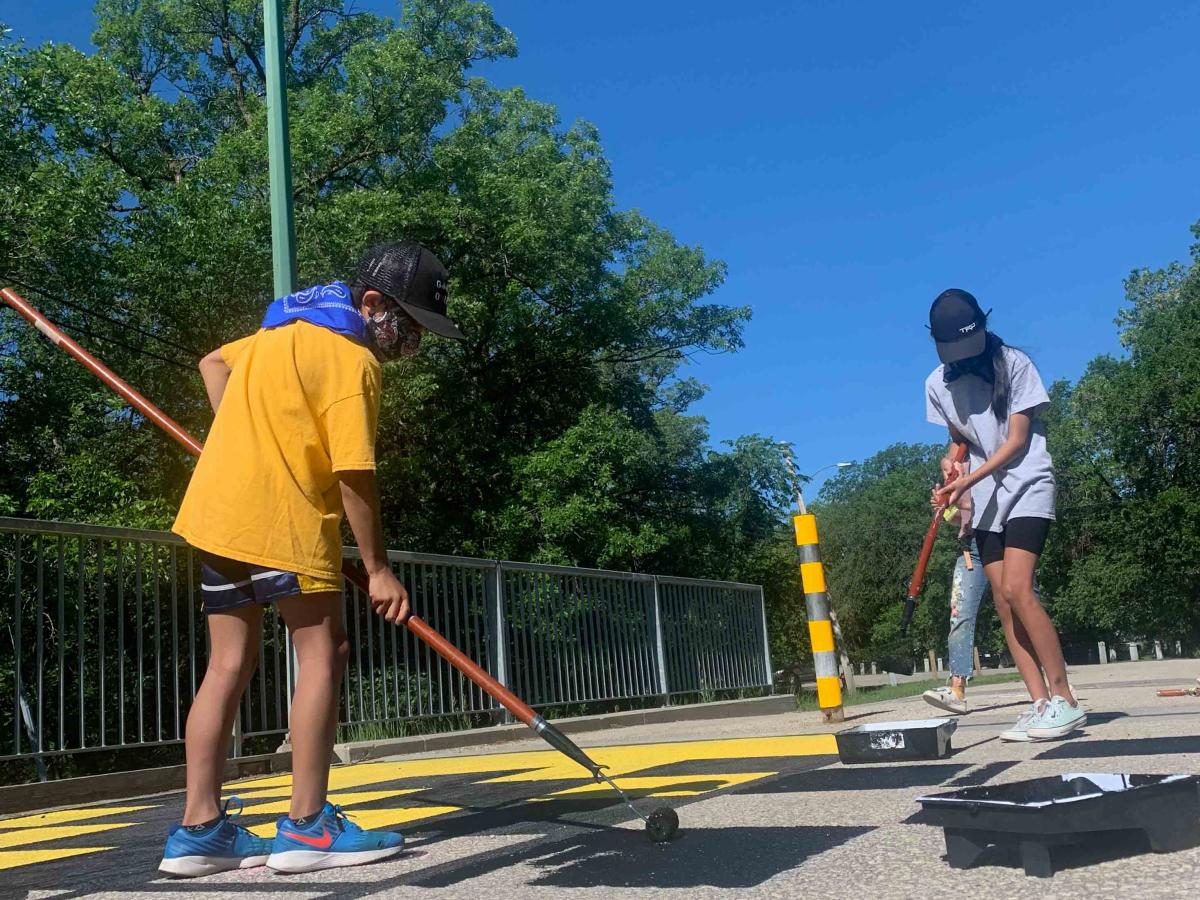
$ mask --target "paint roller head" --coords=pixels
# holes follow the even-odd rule
[[[677,814],[672,808],[663,806],[654,809],[646,819],[645,830],[653,843],[667,843],[677,834],[679,827],[679,819]]]

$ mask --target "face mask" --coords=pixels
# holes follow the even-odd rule
[[[397,308],[391,307],[367,318],[367,326],[375,353],[383,362],[415,355],[419,349],[423,329],[409,316]]]
[[[989,383],[994,381],[994,367],[990,352],[986,352],[980,355],[945,365],[943,373],[944,383],[948,384],[965,375],[974,375]]]

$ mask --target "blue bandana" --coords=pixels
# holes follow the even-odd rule
[[[344,282],[334,282],[328,285],[318,285],[299,291],[276,300],[269,306],[262,323],[262,328],[269,329],[283,326],[298,320],[302,320],[347,336],[363,344],[368,344],[366,324],[359,310],[354,307],[349,287]]]

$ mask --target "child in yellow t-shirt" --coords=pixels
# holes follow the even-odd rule
[[[203,605],[210,635],[209,665],[186,722],[187,796],[182,823],[171,828],[160,870],[187,877],[266,863],[278,871],[299,872],[374,861],[400,852],[404,841],[399,833],[362,831],[326,801],[330,758],[337,725],[340,684],[349,650],[342,614],[340,521],[345,513],[368,573],[370,601],[376,613],[398,625],[409,616],[409,596],[390,568],[383,542],[375,477],[374,444],[381,386],[380,361],[416,353],[424,330],[460,340],[464,336],[446,316],[447,273],[431,251],[411,241],[375,246],[364,256],[351,283],[321,284],[273,302],[258,333],[223,346],[201,360],[200,368],[216,417],[173,528],[200,552]],[[290,713],[293,783],[289,814],[279,820],[274,840],[260,839],[232,821],[230,802],[220,806],[221,779],[234,717],[256,664],[264,605],[274,602],[289,631],[300,667]]]

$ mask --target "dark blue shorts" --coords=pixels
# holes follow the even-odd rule
[[[202,606],[204,614],[224,612],[253,605],[268,605],[276,601],[302,593],[299,577],[294,573],[221,557],[202,551],[197,551],[200,558]]]

